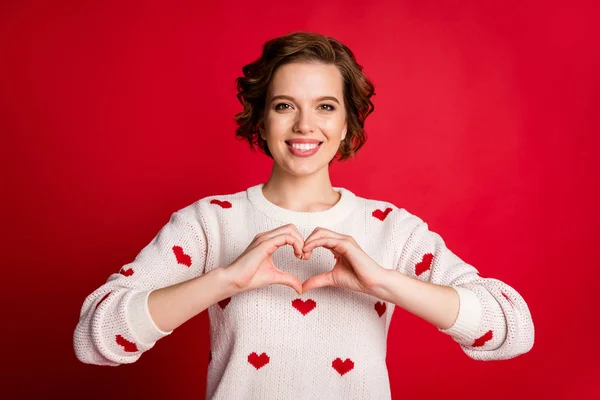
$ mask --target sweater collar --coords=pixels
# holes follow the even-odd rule
[[[279,221],[283,223],[292,223],[298,226],[319,226],[323,227],[333,225],[347,218],[357,205],[358,201],[357,197],[354,193],[347,189],[339,187],[333,187],[333,189],[342,195],[336,204],[327,210],[312,212],[304,212],[294,211],[280,207],[269,201],[264,195],[262,191],[264,183],[260,184],[250,187],[246,190],[248,198],[253,207],[264,214],[268,217]]]

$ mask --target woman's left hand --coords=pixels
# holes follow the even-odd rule
[[[311,277],[303,283],[302,288],[303,293],[315,288],[330,286],[339,287],[368,294],[373,294],[375,289],[382,281],[387,270],[379,265],[363,251],[353,237],[337,233],[327,229],[318,227],[314,230],[305,241],[303,251],[307,255],[304,259],[310,258],[312,250],[318,247],[328,248],[335,256],[336,262],[332,270],[322,274]]]

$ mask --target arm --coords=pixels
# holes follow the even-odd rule
[[[164,288],[152,291],[148,298],[148,308],[150,316],[159,331],[172,331],[193,317],[205,310],[210,306],[239,292],[232,284],[224,268],[216,268],[205,274],[196,278]]]
[[[441,330],[445,330],[451,327],[457,319],[460,305],[458,290],[463,289],[434,284],[405,275],[395,270],[382,269],[382,276],[377,280],[377,284],[373,291],[378,298],[392,303],[433,324]]]
[[[203,228],[197,219],[176,212],[150,243],[140,251],[133,262],[123,266],[118,273],[111,274],[107,282],[92,292],[84,301],[74,335],[74,348],[77,358],[84,363],[114,366],[125,363],[133,363],[146,351],[153,347],[157,340],[170,334],[172,330],[216,302],[228,296],[228,286],[221,285],[223,275],[219,268],[204,274],[207,245],[207,239]]]
[[[408,238],[402,249],[396,269],[389,271],[389,279],[382,283],[381,291],[394,303],[414,313],[436,325],[440,331],[449,335],[459,344],[468,357],[480,360],[496,360],[513,358],[530,350],[534,342],[534,327],[529,309],[525,301],[516,290],[498,279],[479,277],[477,269],[463,261],[448,249],[440,235],[429,230],[427,224],[413,214],[403,220],[401,230],[407,229]]]

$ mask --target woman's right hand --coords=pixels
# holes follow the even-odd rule
[[[296,227],[291,223],[266,232],[256,235],[250,244],[242,254],[228,266],[224,268],[228,273],[229,279],[236,291],[243,292],[273,284],[281,284],[289,286],[301,294],[302,290],[302,284],[296,276],[281,271],[274,265],[272,254],[280,247],[288,244],[292,246],[297,258],[302,259],[304,242]]]

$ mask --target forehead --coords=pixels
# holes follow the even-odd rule
[[[277,69],[271,81],[270,90],[271,96],[278,95],[289,95],[300,98],[304,97],[308,98],[329,95],[336,95],[341,96],[343,89],[343,78],[340,72],[336,66],[331,64],[313,63],[291,63],[282,66]]]

